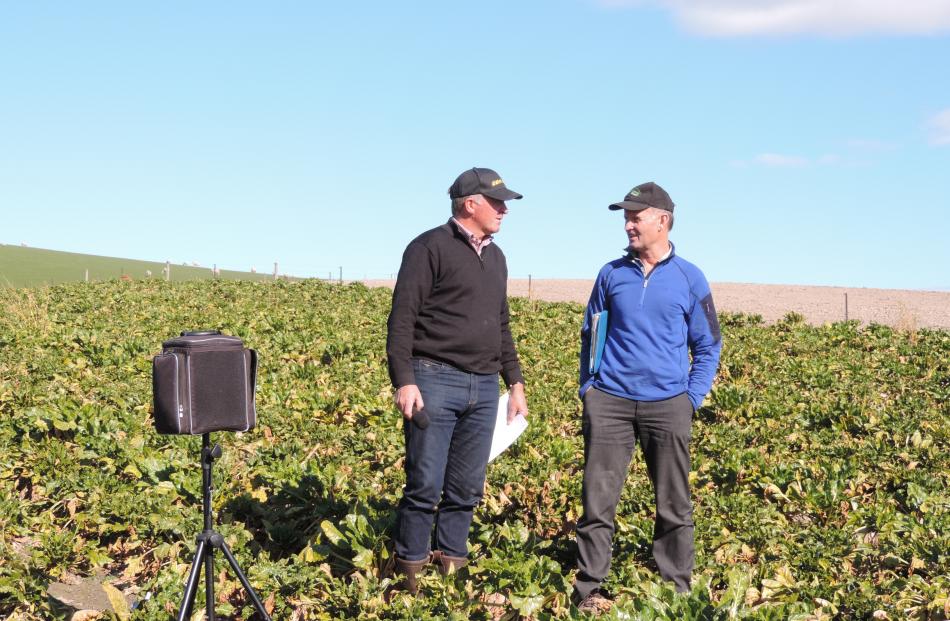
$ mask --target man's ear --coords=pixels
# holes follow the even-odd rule
[[[474,215],[477,204],[477,200],[474,196],[470,196],[465,199],[464,205],[464,209],[466,214],[470,216]]]

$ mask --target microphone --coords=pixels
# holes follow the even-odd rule
[[[425,430],[430,424],[430,420],[427,414],[423,408],[414,412],[411,421],[417,428],[421,430]]]

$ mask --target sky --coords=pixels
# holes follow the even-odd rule
[[[35,2],[0,4],[0,243],[128,258],[261,271],[320,277],[391,278],[398,270],[403,249],[417,235],[450,217],[448,188],[459,173],[473,166],[494,168],[525,199],[512,202],[496,241],[504,251],[513,278],[593,278],[603,264],[622,255],[626,243],[622,214],[606,209],[639,182],[656,181],[676,203],[672,240],[678,254],[701,267],[709,281],[950,290],[950,182],[950,3],[945,0],[602,0],[287,2]]]

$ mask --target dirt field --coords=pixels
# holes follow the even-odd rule
[[[845,320],[847,307],[847,318],[865,323],[879,323],[906,330],[927,327],[950,329],[950,292],[784,285],[765,285],[730,283],[711,283],[715,304],[719,311],[738,312],[761,315],[766,322],[775,322],[791,311],[802,314],[810,323],[819,324]],[[586,304],[593,284],[593,280],[532,280],[530,294],[528,280],[509,280],[509,295],[549,301],[570,301]],[[368,286],[393,286],[393,281],[383,280],[362,281]]]

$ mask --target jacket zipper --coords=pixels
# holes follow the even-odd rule
[[[670,257],[664,261],[655,265],[652,270],[648,274],[644,276],[643,287],[642,285],[641,292],[640,303],[639,307],[642,308],[644,303],[646,290],[650,279],[656,272],[660,267],[669,261],[673,257]]]
[[[183,433],[184,409],[184,400],[186,392],[184,382],[184,378],[179,367],[186,356],[175,353],[171,353],[175,360],[176,372],[176,385],[178,408],[178,427],[179,433]]]
[[[639,305],[639,308],[642,308],[644,303],[646,290],[650,279],[657,269],[661,266],[671,261],[674,256],[671,252],[671,255],[662,261],[656,264],[648,274],[644,273],[642,263],[639,267],[644,278],[643,284],[641,289],[641,293]],[[628,255],[632,262],[636,265],[635,255]]]

